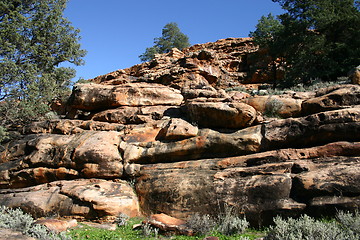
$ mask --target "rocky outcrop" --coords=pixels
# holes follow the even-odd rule
[[[250,39],[225,39],[217,42],[194,46],[181,51],[174,49],[169,53],[157,56],[153,61],[95,78],[92,83],[76,85],[66,106],[62,107],[65,118],[32,123],[19,130],[21,136],[2,145],[0,149],[0,204],[12,207],[20,207],[36,217],[59,216],[101,220],[110,220],[123,213],[129,216],[147,215],[164,213],[184,220],[195,213],[217,215],[227,206],[233,206],[239,215],[244,215],[256,226],[269,223],[274,215],[295,216],[305,213],[321,216],[333,213],[337,209],[354,210],[360,207],[360,130],[359,85],[338,85],[318,90],[310,93],[290,92],[277,96],[258,96],[268,92],[263,90],[243,92],[247,88],[257,85],[243,85],[244,81],[260,76],[250,76],[256,54],[260,54]],[[172,228],[179,232],[185,231],[180,224],[166,223],[165,219],[151,219],[162,228]]]
[[[93,81],[97,83],[114,84],[118,84],[126,82],[147,82],[158,83],[191,92],[202,90],[200,94],[205,94],[202,96],[218,96],[218,93],[211,87],[216,87],[226,88],[240,86],[242,82],[251,82],[260,83],[272,80],[273,74],[269,72],[270,59],[266,56],[266,52],[260,52],[251,38],[229,38],[220,40],[214,43],[197,44],[180,52],[179,50],[174,49],[167,54],[157,55],[152,61],[133,66],[127,69],[118,70],[102,76],[96,77]],[[260,61],[253,60],[261,57],[263,63],[259,64]]]

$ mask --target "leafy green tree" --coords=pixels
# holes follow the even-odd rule
[[[177,48],[181,50],[185,48],[190,46],[189,39],[185,34],[181,32],[177,24],[177,23],[172,22],[167,24],[166,24],[162,30],[162,36],[154,39],[154,44],[156,44],[152,47],[146,48],[146,52],[139,56],[140,60],[144,62],[152,60],[154,58],[155,54],[161,53],[165,53],[169,52],[172,48]]]
[[[271,14],[267,16],[262,16],[258,22],[256,26],[256,30],[254,32],[250,32],[249,36],[254,38],[256,44],[257,44],[263,48],[267,49],[269,54],[271,58],[272,70],[274,82],[274,86],[276,86],[277,72],[277,63],[278,59],[281,59],[281,56],[279,47],[282,46],[280,43],[282,39],[279,39],[279,33],[283,30],[283,26],[278,19]],[[258,58],[257,61],[261,61]]]
[[[256,30],[254,36],[257,42],[262,46],[269,47],[271,54],[275,52],[286,60],[287,65],[286,78],[286,84],[292,84],[301,81],[305,83],[310,81],[313,78],[318,78],[324,80],[336,80],[337,77],[345,75],[351,68],[360,64],[360,33],[359,29],[360,23],[359,1],[347,0],[310,0],[306,1],[302,0],[271,0],[274,2],[278,2],[286,12],[277,17],[282,26],[278,28],[277,24],[268,26],[265,30],[259,29]]]
[[[0,102],[0,125],[15,123],[23,123],[37,119],[49,111],[49,103],[54,97],[61,96],[65,91],[69,91],[71,80],[75,75],[75,70],[71,68],[59,67],[61,63],[68,62],[78,65],[84,64],[82,59],[86,52],[80,48],[79,39],[79,30],[72,27],[70,22],[63,17],[63,12],[66,6],[67,0],[2,0],[0,3]]]

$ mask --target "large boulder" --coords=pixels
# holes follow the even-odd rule
[[[175,118],[173,118],[168,121],[164,127],[160,130],[158,135],[157,135],[156,139],[161,140],[181,140],[197,136],[198,132],[198,127],[194,126],[186,121],[181,119]]]
[[[135,107],[121,107],[114,109],[105,110],[95,114],[92,116],[92,120],[112,123],[129,124],[137,124],[154,122],[154,121],[162,119],[164,117],[178,117],[182,115],[181,111],[179,106],[170,106],[159,105],[155,106]]]
[[[91,219],[115,217],[122,213],[131,217],[140,216],[140,212],[137,198],[133,190],[127,182],[123,181],[115,181],[117,182],[95,179],[79,179],[70,181],[57,181],[32,187],[19,189],[8,189],[0,190],[0,204],[9,207],[14,208],[18,207],[37,218],[42,217],[47,217],[52,215],[59,216],[76,216]]]
[[[191,121],[197,124],[202,127],[217,128],[223,128],[238,129],[246,127],[251,126],[256,118],[257,114],[255,109],[249,105],[244,103],[236,102],[222,102],[216,101],[212,102],[206,99],[196,99],[187,101],[186,105],[188,112]]]
[[[273,116],[284,118],[297,117],[301,115],[301,108],[302,100],[289,97],[269,96],[257,96],[253,97],[247,98],[243,101],[251,106],[264,115],[268,115]]]
[[[350,107],[356,105],[360,105],[360,85],[351,85],[343,86],[339,85],[323,89],[318,91],[317,97],[307,100],[302,103],[302,107],[303,115],[306,115],[325,111],[329,111],[346,107]]]
[[[142,106],[165,105],[179,105],[183,102],[183,97],[178,90],[159,84],[137,83],[131,83],[120,85],[108,85],[89,83],[91,84],[77,84],[74,88],[70,100],[70,106],[76,109],[91,111],[107,109],[122,106]]]
[[[263,131],[264,137],[262,144],[262,150],[277,149],[291,147],[302,146],[306,147],[344,140],[349,141],[358,141],[360,134],[360,108],[349,108],[319,113],[299,118],[292,118],[276,120],[264,125]]]

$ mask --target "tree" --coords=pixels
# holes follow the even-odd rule
[[[182,49],[190,46],[189,39],[185,34],[181,32],[177,24],[173,22],[171,23],[166,24],[162,30],[162,36],[158,38],[154,38],[154,44],[156,44],[152,47],[146,48],[146,52],[139,56],[140,60],[144,62],[152,60],[154,58],[155,54],[161,53],[165,53],[169,52],[172,48],[178,48],[179,50],[183,50]]]
[[[255,43],[263,47],[261,48],[267,49],[269,54],[271,58],[271,65],[273,75],[274,83],[274,87],[276,86],[277,74],[276,76],[277,70],[277,62],[276,64],[277,59],[281,57],[279,46],[282,46],[278,43],[282,40],[278,38],[280,34],[279,33],[283,30],[283,26],[278,19],[271,14],[267,16],[262,16],[258,22],[256,26],[256,30],[254,32],[250,32],[249,36],[254,38]]]
[[[39,118],[49,111],[49,101],[69,90],[71,80],[75,75],[75,70],[71,68],[59,67],[61,63],[68,62],[78,65],[84,64],[82,59],[86,52],[80,48],[79,39],[79,30],[72,27],[70,22],[62,16],[66,5],[67,0],[1,0],[0,5],[0,107],[1,112],[0,119],[0,125],[12,123],[22,123]]]
[[[306,0],[273,0],[273,2],[278,2],[286,12],[277,17],[282,27],[268,27],[264,30],[258,28],[254,33],[255,41],[259,42],[261,46],[270,48],[270,52],[275,52],[286,60],[287,65],[286,78],[287,84],[293,84],[300,81],[304,82],[308,82],[313,78],[319,78],[323,80],[335,80],[337,77],[345,75],[353,67],[359,65],[360,61],[360,31],[357,29],[360,24],[360,15],[358,5],[359,1],[347,0]]]

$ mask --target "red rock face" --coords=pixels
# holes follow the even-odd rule
[[[32,123],[21,130],[22,136],[0,146],[0,205],[22,208],[36,217],[53,215],[93,219],[111,220],[122,213],[132,217],[142,214],[163,213],[184,220],[195,213],[216,215],[220,214],[225,205],[233,206],[239,215],[244,215],[256,226],[269,223],[275,215],[294,216],[306,213],[320,216],[333,213],[337,209],[353,210],[360,207],[360,164],[360,130],[359,85],[339,85],[308,93],[291,92],[280,96],[258,96],[240,90],[251,87],[242,83],[264,75],[250,76],[252,71],[260,66],[266,70],[267,63],[255,61],[257,53],[265,57],[266,52],[260,52],[250,39],[224,39],[217,42],[193,46],[181,52],[175,49],[168,54],[158,55],[154,60],[95,78],[91,84],[80,84],[75,87],[67,105],[62,108],[61,114],[67,118]],[[159,225],[170,228],[183,224],[172,224],[155,218]],[[175,230],[179,232],[187,230],[180,227]],[[267,115],[270,110],[273,116]]]

